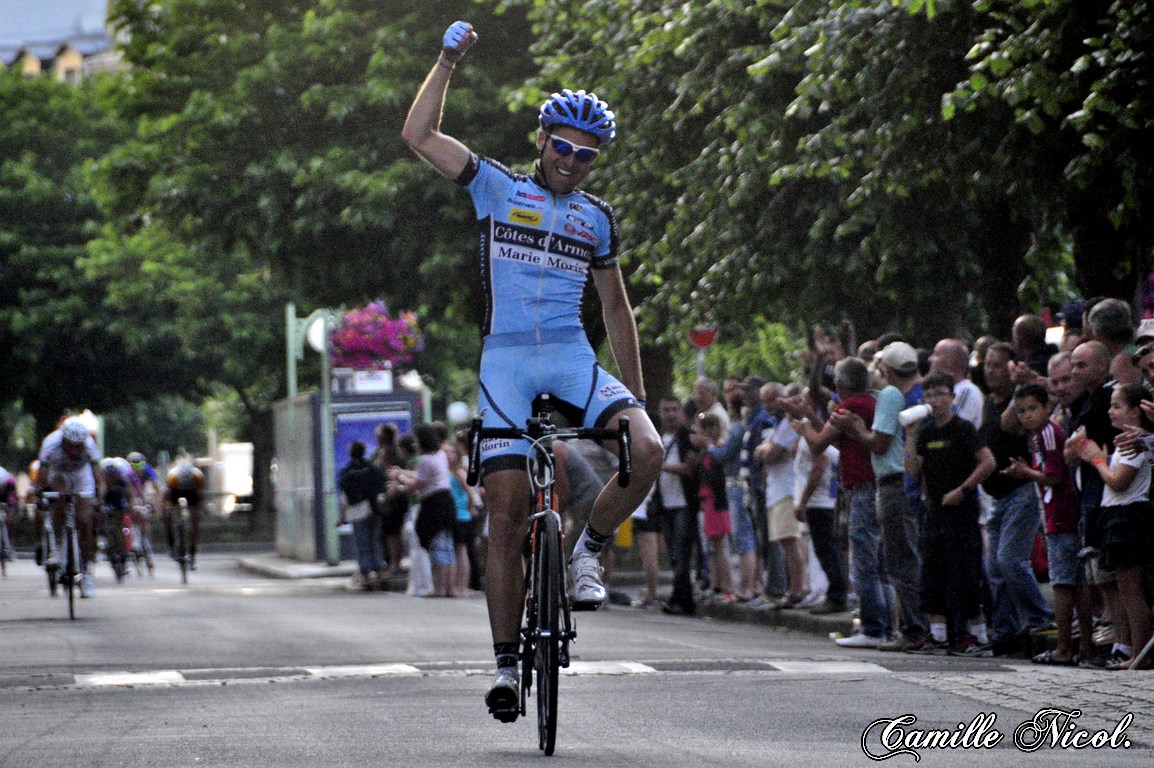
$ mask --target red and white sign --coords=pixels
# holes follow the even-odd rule
[[[716,341],[718,333],[718,326],[710,324],[701,324],[693,327],[689,333],[689,339],[694,346],[700,349],[707,348]]]

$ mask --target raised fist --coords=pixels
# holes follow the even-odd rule
[[[478,36],[470,23],[462,21],[455,21],[445,32],[443,38],[443,53],[450,61],[455,62],[461,59],[465,53],[477,40]]]

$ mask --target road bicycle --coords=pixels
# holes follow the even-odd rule
[[[182,584],[188,584],[188,574],[191,567],[191,557],[189,541],[190,536],[191,514],[187,498],[181,497],[178,500],[178,507],[172,522],[173,532],[173,556],[180,566]]]
[[[563,534],[554,489],[556,479],[553,443],[557,440],[588,439],[598,441],[616,441],[618,446],[618,483],[623,486],[628,484],[632,469],[628,417],[621,417],[618,428],[559,428],[551,422],[552,407],[547,395],[539,398],[525,428],[483,428],[480,418],[473,420],[469,437],[470,455],[468,483],[475,486],[479,477],[481,444],[484,439],[527,439],[531,442],[526,461],[531,493],[531,514],[528,519],[527,542],[528,563],[525,571],[526,605],[520,656],[521,680],[519,715],[524,715],[535,677],[539,748],[547,755],[554,754],[557,728],[559,670],[570,665],[569,645],[577,635],[569,593]]]
[[[76,520],[76,502],[74,494],[53,492],[48,491],[41,494],[42,501],[45,506],[44,542],[45,564],[48,575],[50,594],[55,597],[58,584],[65,589],[70,619],[75,619],[75,599],[78,588],[77,581],[81,578],[79,541]],[[56,536],[51,523],[51,503],[61,499],[65,510],[62,543]]]
[[[6,578],[7,574],[7,563],[14,558],[14,551],[9,534],[8,525],[9,506],[5,503],[0,503],[0,575]]]
[[[132,540],[132,521],[129,511],[112,505],[104,505],[103,511],[105,551],[118,583],[122,583],[127,575],[129,561],[133,547]]]

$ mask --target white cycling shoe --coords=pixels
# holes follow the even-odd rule
[[[498,668],[495,679],[486,695],[486,704],[494,718],[505,723],[512,723],[518,718],[520,706],[520,686],[519,673],[516,665]]]
[[[607,598],[607,591],[602,581],[603,569],[597,557],[587,552],[574,553],[569,560],[569,574],[573,589],[573,610],[596,610],[604,604]]]
[[[80,596],[83,598],[90,598],[94,597],[94,577],[90,574],[82,574],[80,577]]]

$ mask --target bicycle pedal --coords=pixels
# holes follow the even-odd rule
[[[574,600],[571,607],[573,612],[582,612],[597,611],[602,607],[603,603],[595,601],[578,601]]]

